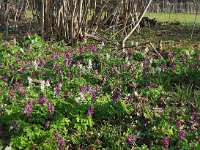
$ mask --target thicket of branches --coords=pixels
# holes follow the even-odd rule
[[[34,28],[40,32],[44,38],[48,38],[53,35],[60,39],[64,39],[68,43],[72,44],[86,39],[90,37],[98,39],[100,31],[105,31],[109,32],[112,31],[112,36],[119,35],[125,40],[129,37],[129,34],[133,32],[141,19],[147,6],[153,1],[151,0],[0,0],[1,18],[1,24],[6,25],[10,18],[16,21],[22,19],[25,15],[27,10],[31,11],[33,16],[32,20],[34,21]],[[110,38],[110,36],[105,38]]]

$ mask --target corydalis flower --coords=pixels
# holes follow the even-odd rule
[[[200,55],[198,55],[197,57],[196,55],[196,60],[200,61]]]
[[[62,75],[62,69],[58,67],[56,70],[58,74]]]
[[[24,89],[23,89],[21,85],[18,89],[21,95],[22,93],[23,97],[26,93]]]
[[[16,121],[14,121],[13,123],[13,127],[17,132],[18,129],[18,125]]]
[[[186,63],[187,61],[187,56],[182,56],[181,59],[183,63]]]
[[[45,128],[47,129],[50,125],[51,122],[49,121],[48,120],[45,124]]]
[[[174,57],[174,54],[170,52],[167,54],[168,59],[169,58],[170,59]]]
[[[87,90],[87,87],[85,86],[81,86],[80,88],[80,92],[83,94],[85,94]]]
[[[113,95],[113,101],[116,102],[120,99],[121,95],[121,91],[119,90],[118,90],[114,92]]]
[[[41,95],[37,98],[39,98],[39,103],[42,104],[47,103],[48,100],[47,99],[45,95]]]
[[[186,131],[184,130],[180,130],[178,134],[180,139],[182,140],[186,139]]]
[[[24,111],[26,114],[28,118],[31,114],[32,112],[32,107],[33,103],[31,99],[24,107]]]
[[[36,72],[38,68],[38,64],[36,60],[35,60],[31,63],[33,63],[35,70]]]
[[[28,81],[29,85],[31,85],[33,81],[30,77],[28,77]]]
[[[94,113],[94,106],[92,105],[88,108],[88,112],[87,115],[91,117]]]
[[[7,47],[8,49],[9,43],[7,41],[4,43],[6,49]]]
[[[20,86],[22,86],[18,83],[15,83],[13,86],[13,88],[16,89],[14,90],[19,89]]]
[[[194,111],[191,117],[192,121],[194,127],[198,127],[199,125],[199,117],[198,112]]]
[[[166,64],[162,64],[161,68],[161,72],[165,72],[165,71],[167,68]]]
[[[65,141],[64,138],[59,137],[58,142],[59,150],[62,150],[64,145],[65,145]]]
[[[90,86],[89,88],[89,92],[92,98],[92,102],[95,102],[96,100],[96,95],[94,87]]]
[[[166,149],[170,148],[169,147],[170,141],[170,137],[166,135],[166,136],[163,137],[162,142],[162,146]]]
[[[45,81],[44,80],[40,80],[40,86],[42,93],[44,91],[45,87]]]
[[[53,59],[60,57],[59,56],[59,52],[58,51],[54,51],[53,55]]]
[[[59,136],[59,134],[57,130],[54,131],[54,136],[58,138]]]
[[[127,143],[132,144],[134,144],[132,143],[136,141],[136,139],[134,136],[130,135],[127,135],[129,136],[126,138]]]
[[[58,83],[54,89],[54,93],[55,95],[59,95],[61,91],[62,83]]]
[[[59,132],[55,130],[54,132],[54,136],[57,138],[58,142],[59,150],[62,150],[64,145],[65,145],[65,141],[64,138],[60,137],[59,133],[57,133]]]
[[[89,59],[88,64],[88,68],[89,70],[92,69],[92,65],[93,67],[92,62],[92,61],[93,60]]]
[[[172,62],[174,61],[170,62],[170,64],[172,71],[175,71],[176,67],[176,62]]]
[[[14,98],[15,93],[12,91],[11,92],[10,90],[9,95],[10,100],[13,100]]]
[[[183,126],[182,125],[182,123],[180,119],[179,118],[176,122],[176,126],[179,127]]]
[[[52,105],[49,101],[48,106],[49,114],[51,117],[54,113],[54,108],[53,103]]]

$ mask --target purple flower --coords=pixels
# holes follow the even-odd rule
[[[65,145],[65,140],[64,139],[60,137],[58,140],[59,150],[62,150],[64,145]]]
[[[198,112],[194,111],[191,118],[192,118],[193,126],[198,127],[199,125],[199,117]]]
[[[60,57],[59,56],[59,52],[58,51],[54,51],[53,55],[53,59]]]
[[[67,73],[67,77],[71,79],[72,77],[72,73],[70,71]]]
[[[50,125],[51,122],[49,121],[48,120],[45,124],[45,128],[47,129]]]
[[[198,55],[197,57],[196,55],[196,60],[200,61],[200,55]]]
[[[28,118],[31,114],[32,112],[32,105],[33,103],[31,99],[24,107],[24,111],[26,114]]]
[[[89,88],[89,92],[92,98],[92,102],[95,102],[96,100],[96,96],[94,87],[90,86]]]
[[[10,90],[9,95],[10,100],[13,100],[15,94],[12,90],[11,92]]]
[[[94,113],[94,106],[92,104],[88,109],[88,113],[87,113],[90,118]]]
[[[132,74],[135,74],[135,68],[132,69]]]
[[[59,134],[57,130],[54,131],[54,136],[58,138],[59,136]]]
[[[176,62],[172,61],[171,63],[170,61],[170,64],[172,71],[175,71],[176,67]]]
[[[18,129],[18,125],[16,121],[14,121],[13,123],[13,127],[17,132]]]
[[[183,63],[186,63],[187,61],[187,56],[182,56],[181,59]]]
[[[4,44],[6,49],[7,47],[8,49],[9,44],[6,40]]]
[[[26,93],[24,89],[20,86],[18,89],[20,93],[20,94],[25,95]]]
[[[53,103],[52,105],[49,101],[48,106],[49,114],[51,117],[54,113],[54,108]]]
[[[166,64],[162,64],[161,68],[161,72],[165,72],[166,68],[167,68]]]
[[[169,58],[170,59],[174,57],[174,54],[170,52],[167,54],[168,59]]]
[[[132,143],[136,141],[136,139],[134,136],[130,135],[127,135],[129,136],[126,138],[127,143],[132,144],[134,144]]]
[[[48,100],[47,99],[45,95],[41,95],[37,98],[39,98],[39,103],[42,104],[47,103]]]
[[[197,68],[197,65],[193,64],[190,64],[190,69],[194,70],[195,69]]]
[[[179,127],[183,126],[182,125],[182,123],[180,119],[179,118],[176,122],[176,126]]]
[[[80,88],[80,92],[83,94],[85,94],[87,89],[87,87],[85,86],[81,86]]]
[[[113,95],[113,101],[116,102],[120,99],[121,95],[121,91],[120,90],[116,90]]]
[[[170,148],[169,147],[170,141],[170,137],[166,135],[166,136],[163,137],[162,142],[162,146],[166,149]]]
[[[79,60],[77,60],[76,65],[76,67],[79,67],[81,65],[81,61]]]
[[[58,83],[55,88],[54,90],[56,95],[59,95],[61,91],[62,83]]]
[[[58,74],[62,75],[62,72],[61,67],[60,69],[58,66],[56,70]]]
[[[182,140],[186,139],[186,131],[184,130],[180,130],[178,134],[180,139]]]
[[[14,89],[18,89],[21,85],[19,83],[15,83],[13,86]]]

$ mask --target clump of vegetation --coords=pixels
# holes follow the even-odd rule
[[[147,46],[138,46],[134,48],[129,48],[126,52],[118,50],[112,50],[110,45],[87,44],[75,47],[66,47],[62,42],[52,43],[48,43],[42,40],[42,38],[36,35],[29,34],[21,41],[5,41],[0,44],[0,85],[1,89],[0,102],[0,147],[10,146],[14,149],[127,149],[192,149],[199,149],[200,136],[199,123],[200,104],[199,100],[200,84],[199,70],[200,64],[200,49],[174,47],[170,49],[158,49],[158,50],[163,59]]]

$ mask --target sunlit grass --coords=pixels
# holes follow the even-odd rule
[[[148,13],[145,15],[151,18],[156,18],[158,21],[163,22],[179,22],[183,25],[185,25],[189,26],[193,25],[195,18],[195,14],[191,14],[175,13]],[[200,15],[198,15],[196,19],[196,25],[199,26],[200,26]]]

